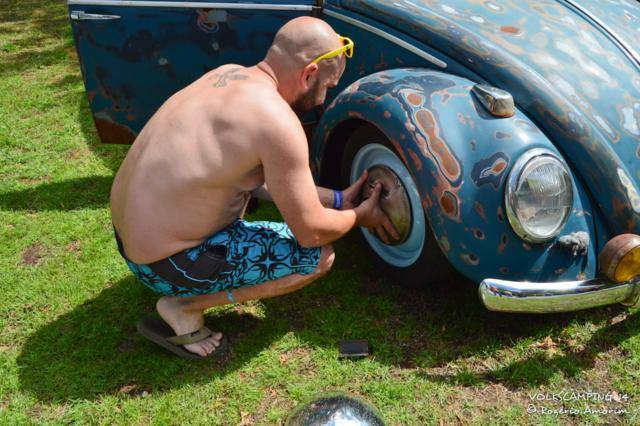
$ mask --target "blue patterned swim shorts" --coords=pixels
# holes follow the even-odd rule
[[[307,275],[315,272],[320,256],[321,248],[307,248],[300,246],[287,225],[283,223],[262,221],[252,222],[236,219],[232,224],[211,236],[198,246],[183,251],[151,264],[137,264],[126,258],[120,238],[116,235],[119,250],[132,272],[146,285],[159,294],[177,296],[190,296],[215,293],[240,287],[259,284],[293,274]]]

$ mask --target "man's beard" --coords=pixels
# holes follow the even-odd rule
[[[319,85],[319,80],[316,80],[314,84],[306,94],[302,95],[291,104],[292,110],[301,118],[316,107],[316,101],[318,93],[317,93]]]

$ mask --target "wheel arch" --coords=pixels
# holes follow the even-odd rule
[[[546,148],[562,156],[542,132],[519,109],[511,118],[495,118],[486,111],[470,92],[474,83],[461,77],[424,69],[392,69],[373,74],[354,82],[335,98],[327,108],[312,140],[312,158],[322,182],[334,183],[337,176],[346,140],[355,129],[366,124],[373,125],[385,135],[415,180],[427,218],[436,241],[454,268],[477,283],[487,277],[528,280],[554,280],[596,275],[596,258],[592,253],[585,262],[576,262],[560,253],[548,250],[551,244],[529,246],[517,237],[509,225],[504,211],[503,186],[512,164],[524,152],[535,147]],[[587,197],[582,193],[574,199],[574,213],[562,233],[585,231],[594,236],[593,225],[583,212],[592,210]]]

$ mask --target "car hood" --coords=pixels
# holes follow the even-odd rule
[[[613,234],[628,232],[640,233],[640,65],[632,57],[640,43],[640,4],[632,0],[583,0],[579,2],[582,12],[564,0],[523,1],[519,0],[408,0],[382,1],[340,0],[339,7],[354,11],[402,31],[442,52],[472,70],[492,85],[510,91],[519,107],[544,131],[563,153],[575,172],[582,178],[604,215]]]

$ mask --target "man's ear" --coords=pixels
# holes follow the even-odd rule
[[[318,67],[319,68],[317,63],[311,63],[304,67],[300,76],[300,84],[304,90],[308,90],[311,85],[313,78],[317,78]]]

